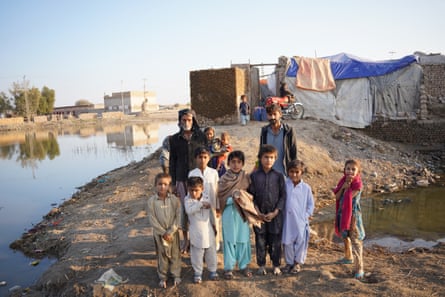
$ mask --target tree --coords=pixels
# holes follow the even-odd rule
[[[13,83],[13,88],[9,90],[13,97],[15,108],[16,113],[21,116],[31,117],[36,114],[41,96],[39,89],[35,88],[28,89],[28,81],[24,80],[23,84],[18,83]]]
[[[10,98],[7,97],[6,93],[2,92],[0,92],[0,114],[3,114],[7,112],[8,111],[12,110],[11,102]]]
[[[54,108],[55,98],[55,91],[52,89],[50,89],[46,86],[42,87],[41,96],[38,108],[37,113],[41,115],[44,114],[51,114]]]

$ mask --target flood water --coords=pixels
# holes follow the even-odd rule
[[[153,152],[160,146],[165,135],[171,134],[177,130],[176,122],[162,124],[156,123],[140,125],[120,126],[112,126],[97,130],[93,128],[88,128],[73,130],[19,133],[9,133],[0,137],[0,281],[7,281],[7,286],[0,286],[0,296],[6,296],[9,288],[18,284],[24,288],[34,283],[55,259],[44,259],[36,266],[29,266],[34,259],[25,258],[20,252],[15,252],[9,248],[10,243],[21,237],[22,233],[41,221],[43,216],[48,213],[51,208],[62,203],[77,191],[76,187],[82,186],[98,176],[112,170],[128,164],[133,161],[139,161]]]
[[[55,259],[44,259],[36,266],[29,266],[34,259],[25,258],[20,252],[15,252],[9,248],[9,244],[20,237],[22,233],[31,228],[54,206],[61,204],[82,186],[98,176],[116,168],[126,165],[133,161],[139,161],[153,152],[160,146],[165,136],[178,130],[175,122],[162,124],[156,123],[142,125],[114,126],[101,129],[89,128],[73,130],[19,133],[12,133],[0,136],[0,281],[6,281],[8,285],[0,287],[0,297],[8,294],[8,288],[17,285],[26,287],[34,283]],[[368,239],[375,240],[391,237],[406,240],[420,239],[434,242],[445,237],[445,187],[430,187],[375,197],[362,199],[363,216]],[[334,240],[333,224],[330,220],[312,226],[320,235]]]

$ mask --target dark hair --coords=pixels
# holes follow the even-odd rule
[[[261,146],[258,155],[258,159],[261,159],[264,154],[270,153],[274,153],[277,158],[277,149],[272,145],[268,144],[265,144]]]
[[[278,111],[281,113],[282,112],[281,107],[278,103],[273,103],[271,104],[266,106],[266,110],[267,114],[270,114],[275,112]]]
[[[205,133],[209,131],[213,131],[215,134],[215,129],[213,127],[209,126],[205,128],[203,132]]]
[[[241,100],[247,97],[246,96],[244,93],[243,95],[241,95],[240,99],[241,97]]]
[[[171,183],[171,176],[167,173],[162,172],[160,173],[159,173],[155,176],[154,183],[156,187],[158,181],[163,178],[168,178],[170,181],[169,183]]]
[[[352,159],[350,159],[345,161],[344,170],[348,164],[355,165],[357,167],[358,171],[359,174],[361,171],[361,165],[360,161]]]
[[[186,183],[188,188],[193,188],[199,186],[203,188],[204,183],[202,178],[198,176],[193,176],[188,178]]]
[[[305,171],[305,165],[303,161],[299,160],[292,160],[287,166],[287,170],[289,173],[289,170],[294,168],[303,172]]]
[[[195,158],[204,153],[208,154],[210,157],[210,153],[209,149],[203,146],[201,147],[199,147],[195,149],[194,156]]]
[[[231,160],[235,158],[239,159],[242,163],[244,166],[245,160],[245,156],[243,152],[239,150],[235,150],[230,153],[228,157],[228,162],[229,164]]]

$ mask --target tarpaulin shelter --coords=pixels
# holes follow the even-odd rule
[[[422,68],[417,62],[417,56],[411,55],[398,59],[379,61],[371,61],[348,54],[343,53],[321,58],[324,62],[328,61],[330,74],[335,82],[334,86],[330,90],[322,91],[299,87],[298,76],[302,70],[301,66],[306,67],[305,72],[312,72],[306,68],[317,64],[302,64],[304,60],[299,57],[288,57],[284,80],[298,101],[304,104],[305,110],[305,115],[331,121],[339,125],[354,128],[363,128],[371,124],[374,117],[379,116],[391,118],[415,118],[419,107],[420,87],[422,76]]]

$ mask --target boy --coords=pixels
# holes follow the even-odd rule
[[[241,95],[241,102],[239,106],[240,115],[241,123],[244,126],[249,122],[250,118],[250,107],[247,101],[247,96],[245,95]]]
[[[266,251],[268,251],[274,267],[273,272],[274,275],[280,275],[281,242],[283,221],[283,210],[285,205],[286,195],[284,175],[272,168],[277,156],[277,149],[271,145],[266,144],[260,147],[258,157],[260,165],[259,169],[251,174],[251,183],[249,187],[249,191],[254,197],[254,204],[260,217],[265,223],[260,227],[254,226],[257,263],[259,267],[257,274],[262,275],[267,274],[265,267],[266,261]]]
[[[302,180],[302,177],[305,167],[304,163],[299,160],[293,160],[288,165],[288,177],[286,180],[286,192],[287,194],[284,215],[284,221],[282,242],[284,247],[284,253],[286,264],[286,273],[295,274],[299,272],[302,264],[304,264],[307,254],[310,232],[309,219],[313,212],[314,208],[314,202],[311,187]]]
[[[220,224],[219,219],[216,215],[216,211],[219,203],[217,199],[217,190],[219,178],[218,173],[215,169],[207,166],[209,162],[210,158],[210,151],[205,147],[200,147],[195,150],[194,156],[197,167],[189,172],[188,177],[197,176],[202,178],[204,182],[203,195],[208,198],[211,204],[211,208],[214,213],[216,219],[215,224],[218,231]],[[216,243],[216,249],[219,250],[220,242],[220,234],[217,234]]]
[[[157,194],[150,197],[148,201],[148,217],[153,230],[153,234],[158,262],[157,272],[160,280],[159,285],[162,288],[166,288],[167,272],[170,271],[174,278],[174,286],[178,285],[181,281],[180,275],[181,269],[181,262],[179,244],[180,241],[178,229],[180,224],[181,208],[180,202],[178,198],[169,192],[171,181],[171,177],[166,173],[158,173],[155,178],[155,185]]]
[[[185,210],[188,215],[190,224],[189,229],[191,248],[190,246],[191,263],[194,270],[194,283],[198,284],[202,282],[203,261],[203,257],[205,257],[205,261],[210,272],[210,280],[218,280],[217,267],[217,261],[215,236],[216,232],[214,214],[211,208],[211,204],[208,198],[203,195],[204,180],[200,177],[188,177],[187,184],[188,194],[185,198]]]

